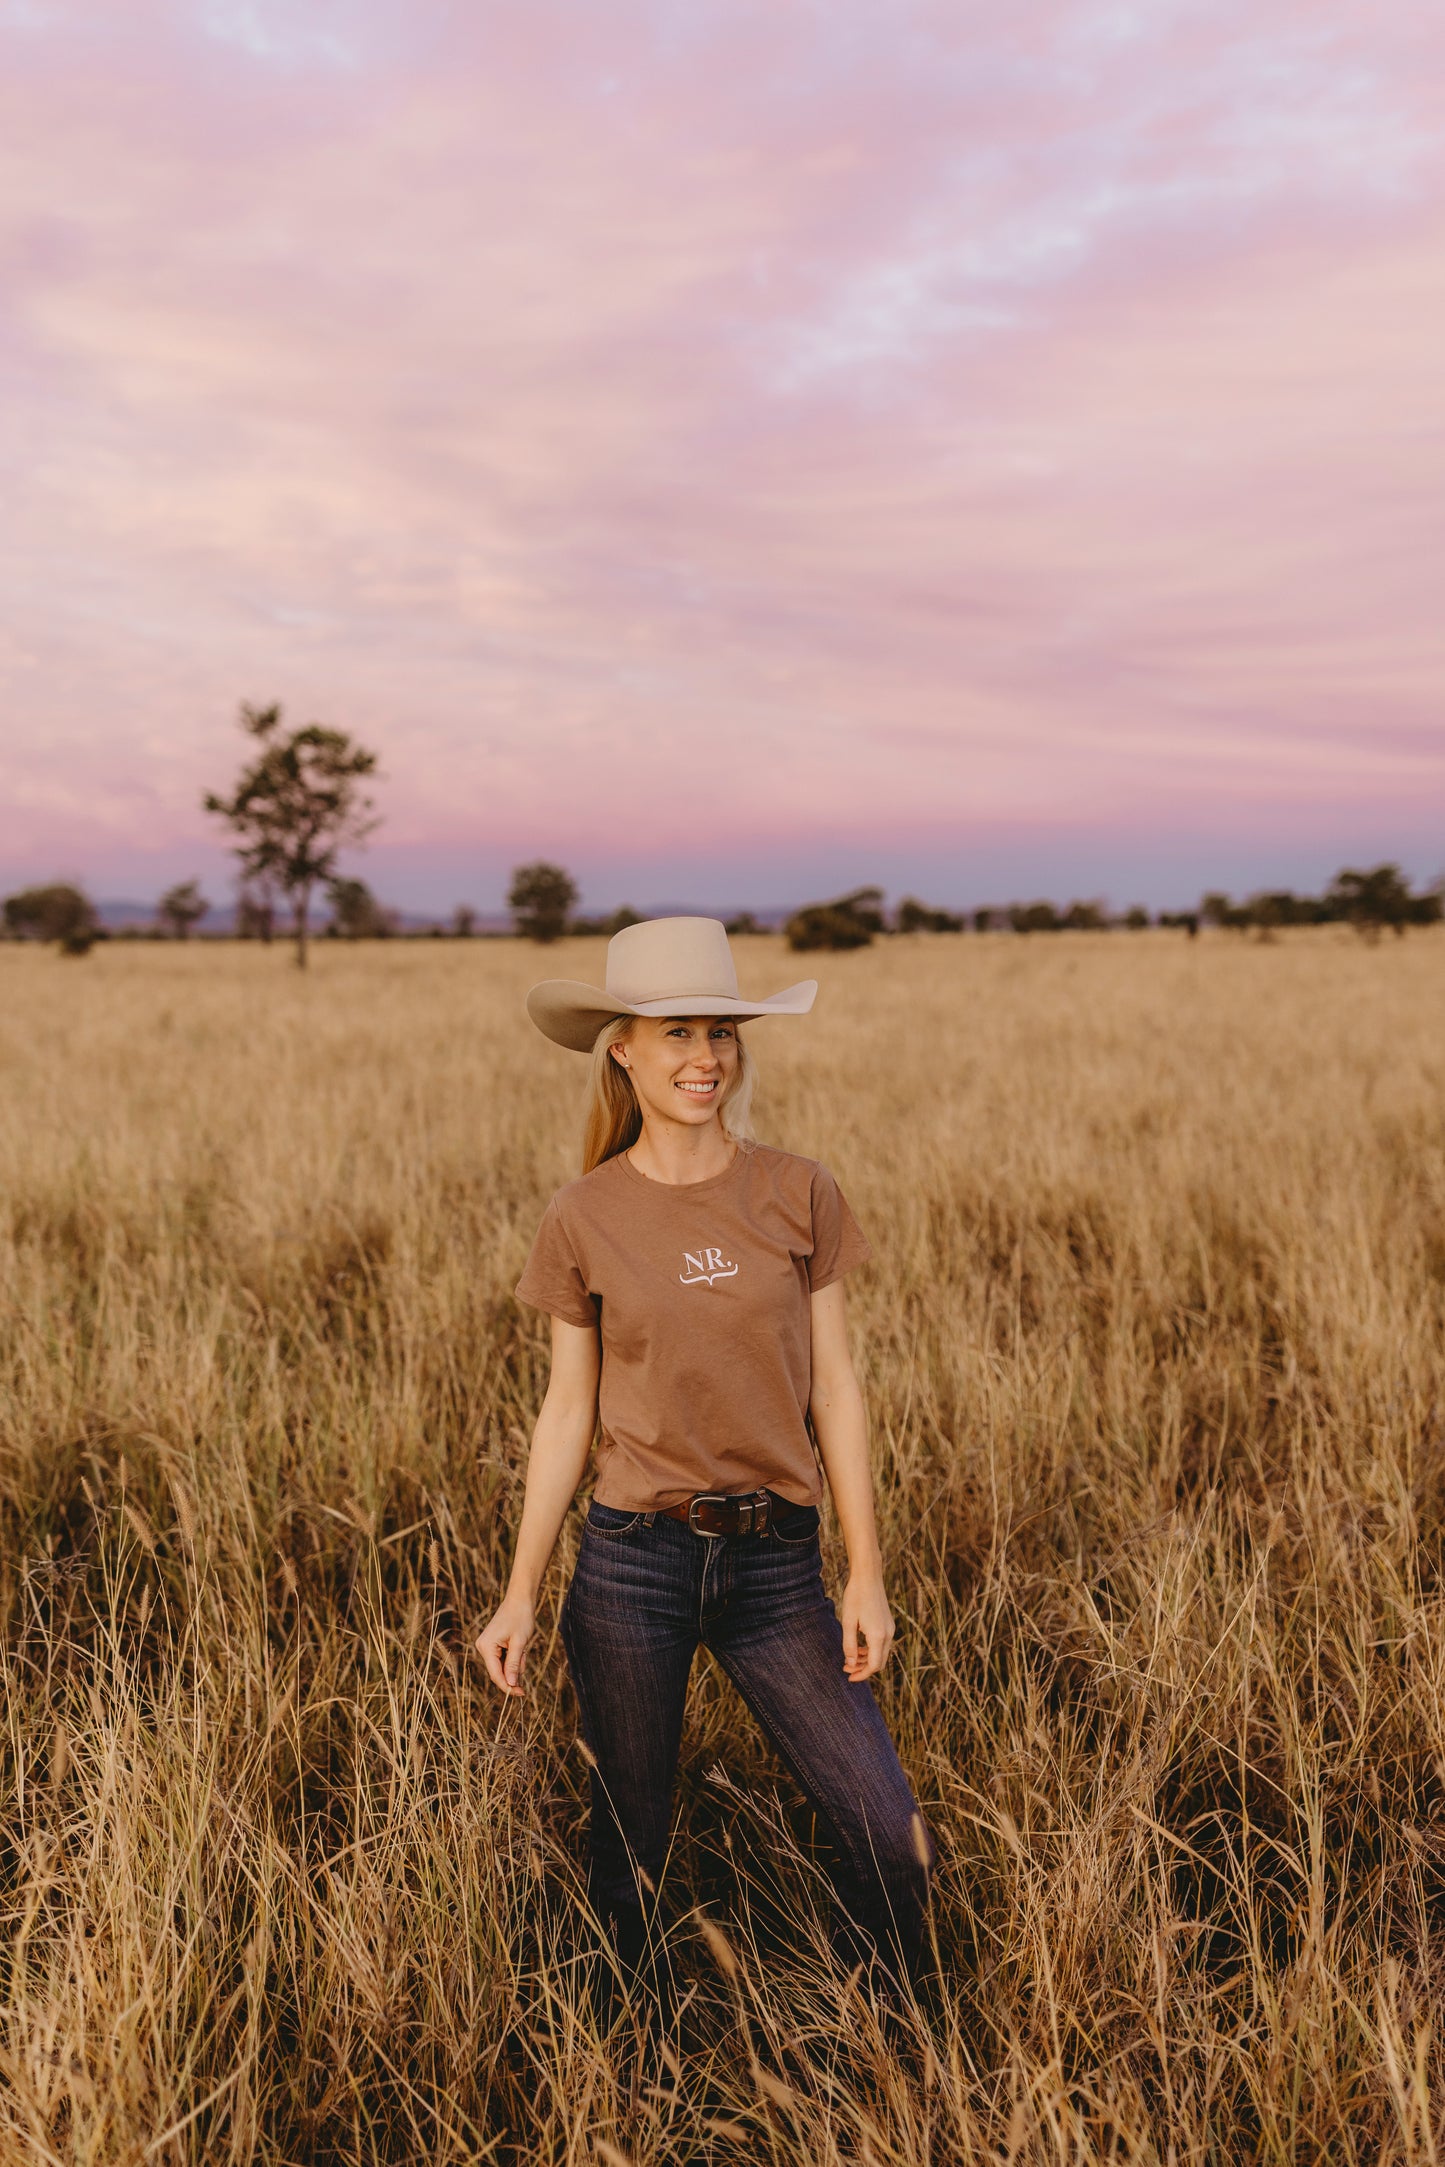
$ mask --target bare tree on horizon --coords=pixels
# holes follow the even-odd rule
[[[313,723],[288,733],[283,729],[282,708],[275,703],[265,709],[242,704],[240,726],[260,747],[228,797],[206,793],[203,808],[225,821],[238,838],[234,846],[245,882],[272,883],[287,896],[293,911],[298,968],[307,965],[310,905],[316,884],[334,879],[338,854],[346,843],[360,843],[378,824],[362,785],[377,769],[377,754],[357,744],[347,733]]]

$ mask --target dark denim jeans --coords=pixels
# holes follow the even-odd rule
[[[688,1677],[697,1645],[710,1648],[813,1806],[831,1840],[830,1876],[841,1913],[834,1936],[848,1956],[859,1943],[913,1972],[922,1936],[932,1851],[918,1807],[869,1684],[850,1684],[844,1676],[841,1627],[822,1584],[816,1508],[787,1506],[766,1537],[708,1538],[665,1516],[629,1513],[591,1505],[576,1571],[563,1607],[562,1633],[586,1743],[593,1756],[590,1890],[597,1910],[625,1925],[662,1879]]]

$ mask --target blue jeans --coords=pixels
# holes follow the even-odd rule
[[[841,1914],[834,1932],[846,1956],[859,1946],[914,1971],[922,1937],[932,1850],[919,1810],[871,1688],[844,1678],[841,1625],[823,1589],[816,1508],[784,1505],[768,1535],[721,1538],[699,1535],[664,1515],[627,1512],[592,1504],[562,1616],[563,1641],[580,1711],[582,1736],[593,1757],[590,1889],[599,1914],[634,1921],[662,1879],[688,1678],[696,1647],[705,1644],[737,1688],[824,1825],[833,1855],[827,1866]]]

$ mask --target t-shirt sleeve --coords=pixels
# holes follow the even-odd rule
[[[871,1257],[871,1247],[830,1171],[819,1165],[812,1179],[812,1214],[813,1250],[808,1262],[810,1289],[816,1293]]]
[[[583,1328],[598,1323],[599,1310],[596,1298],[589,1291],[554,1198],[544,1214],[530,1254],[514,1293],[520,1302]]]

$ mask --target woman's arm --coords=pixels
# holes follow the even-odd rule
[[[844,1669],[850,1682],[861,1682],[882,1668],[893,1645],[894,1624],[884,1589],[882,1561],[877,1536],[864,1407],[848,1346],[843,1282],[838,1280],[811,1296],[812,1378],[809,1413],[848,1553],[850,1569],[840,1608],[844,1645]]]
[[[595,1431],[600,1363],[600,1339],[596,1327],[582,1327],[552,1318],[552,1356],[549,1383],[533,1434],[526,1475],[523,1509],[507,1591],[495,1614],[478,1636],[476,1646],[494,1683],[505,1693],[519,1697],[525,1652],[534,1632],[536,1597],[565,1515],[581,1480]]]

